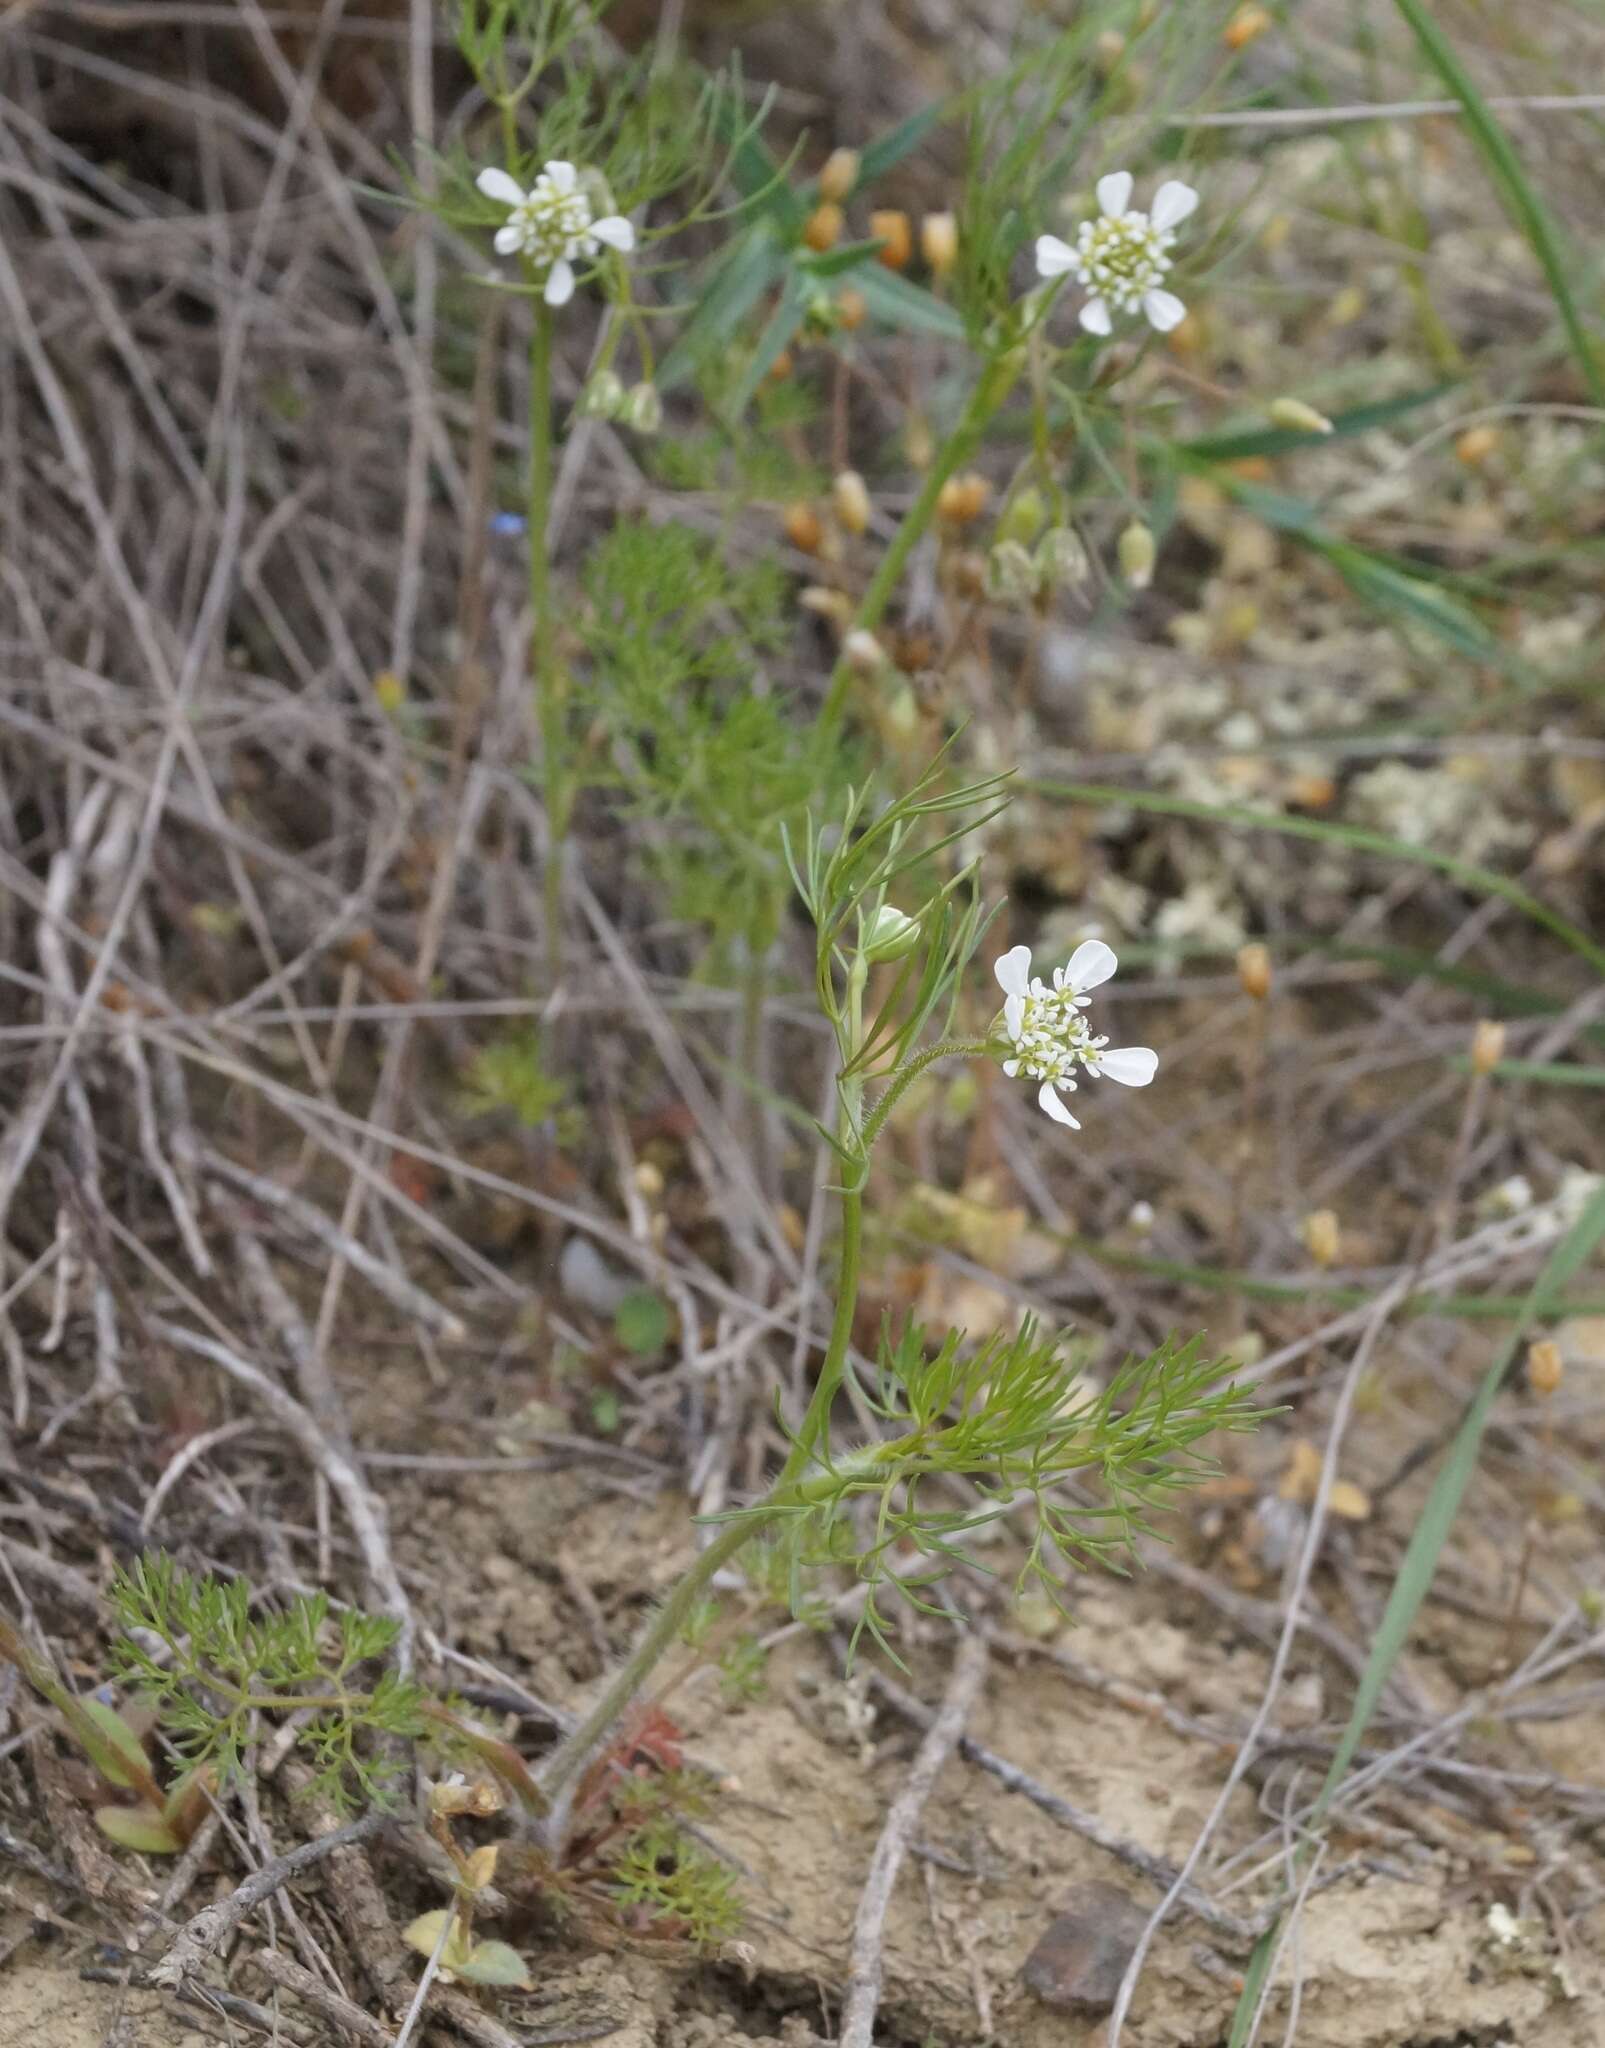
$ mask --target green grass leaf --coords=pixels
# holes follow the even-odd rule
[[[1491,180],[1510,215],[1531,246],[1546,279],[1575,359],[1595,404],[1605,407],[1605,377],[1594,345],[1585,330],[1567,279],[1567,261],[1548,211],[1529,182],[1511,142],[1422,0],[1396,0],[1396,5],[1435,71],[1464,111],[1468,129],[1485,161]]]
[[[856,278],[872,316],[899,331],[928,333],[952,343],[966,340],[963,322],[952,308],[927,291],[877,263],[864,268]]]
[[[1318,1829],[1342,1784],[1427,1592],[1478,1460],[1482,1438],[1493,1406],[1519,1354],[1529,1326],[1556,1302],[1605,1235],[1605,1188],[1599,1189],[1551,1255],[1531,1289],[1521,1321],[1493,1359],[1461,1423],[1415,1527],[1376,1632],[1351,1711],[1307,1825],[1307,1835]],[[1278,1946],[1280,1920],[1262,1936],[1251,1956],[1227,2048],[1243,2048]]]
[[[659,366],[656,381],[665,390],[689,376],[701,354],[731,340],[752,308],[781,275],[784,258],[770,230],[759,225],[743,234],[717,263],[676,340]]]

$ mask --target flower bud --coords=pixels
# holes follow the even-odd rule
[[[1086,584],[1091,572],[1086,551],[1079,537],[1071,528],[1055,525],[1044,534],[1036,550],[1035,565],[1039,585],[1045,593]]]
[[[1238,7],[1226,24],[1222,38],[1227,48],[1235,52],[1241,50],[1268,30],[1273,24],[1272,17],[1263,6],[1247,4]]]
[[[920,725],[920,715],[918,701],[912,686],[904,683],[882,708],[878,721],[882,736],[890,746],[906,745],[917,735]]]
[[[1034,486],[1029,485],[1014,494],[1001,513],[995,535],[998,541],[1011,540],[1028,545],[1034,541],[1042,528],[1046,510],[1041,492]]]
[[[1558,1345],[1553,1339],[1540,1339],[1529,1346],[1526,1361],[1526,1374],[1529,1385],[1534,1393],[1547,1398],[1560,1389],[1564,1375],[1563,1357]]]
[[[587,384],[580,398],[578,409],[582,417],[612,420],[619,417],[626,403],[627,395],[621,378],[609,367],[597,371]]]
[[[783,530],[789,542],[804,553],[815,554],[819,552],[824,536],[823,525],[818,515],[806,501],[795,501],[785,509],[782,522]]]
[[[1337,1217],[1331,1209],[1321,1209],[1310,1214],[1303,1220],[1302,1235],[1306,1248],[1319,1267],[1329,1268],[1338,1257],[1341,1244],[1341,1235]]]
[[[1004,540],[993,546],[987,561],[986,592],[994,601],[1006,604],[1026,604],[1036,595],[1037,573],[1031,554],[1020,541]]]
[[[803,230],[803,240],[810,249],[822,253],[834,246],[841,236],[844,224],[844,215],[841,206],[828,200],[818,206],[810,216]]]
[[[1108,29],[1099,34],[1094,45],[1095,60],[1100,71],[1107,75],[1117,67],[1126,51],[1126,38],[1116,30]]]
[[[1269,416],[1274,424],[1287,430],[1329,436],[1334,430],[1333,421],[1297,397],[1283,396],[1272,401],[1268,409]]]
[[[888,665],[887,656],[876,635],[866,628],[855,627],[846,635],[842,649],[842,657],[853,673],[862,679],[869,680],[881,674]]]
[[[1506,1030],[1503,1023],[1490,1019],[1482,1019],[1476,1024],[1472,1038],[1470,1060],[1473,1074],[1486,1075],[1492,1072],[1504,1056],[1506,1041]]]
[[[844,331],[855,331],[863,325],[868,313],[868,304],[863,292],[849,286],[837,294],[834,307],[837,324]]]
[[[852,191],[859,175],[860,161],[858,152],[842,146],[831,152],[819,174],[818,190],[821,200],[837,204],[846,199]]]
[[[1139,521],[1134,521],[1120,535],[1117,545],[1118,562],[1126,581],[1135,592],[1145,590],[1151,585],[1157,553],[1153,534],[1147,526]]]
[[[1235,956],[1240,983],[1246,995],[1257,1001],[1263,1001],[1268,997],[1272,984],[1272,962],[1268,948],[1261,942],[1252,942],[1243,946]]]
[[[850,533],[860,536],[868,529],[871,513],[871,503],[864,480],[856,470],[844,470],[835,477],[832,487],[832,506],[839,524]]]
[[[921,224],[920,243],[922,257],[929,270],[938,278],[946,276],[956,263],[958,252],[958,234],[955,216],[950,212],[926,214]]]
[[[920,931],[919,921],[888,905],[882,905],[863,938],[862,953],[865,960],[873,963],[890,961],[906,956],[918,942]]]
[[[661,397],[655,385],[649,381],[642,381],[632,386],[626,395],[622,415],[624,423],[641,434],[650,435],[658,431],[663,421],[663,407]]]
[[[908,214],[898,209],[871,212],[869,224],[871,235],[882,243],[877,260],[884,266],[895,271],[906,270],[912,255],[912,230]]]

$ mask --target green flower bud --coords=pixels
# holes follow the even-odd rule
[[[1016,494],[1000,518],[996,536],[999,541],[1015,541],[1028,546],[1041,530],[1046,514],[1046,508],[1041,494],[1034,486],[1029,486]]]
[[[1294,397],[1280,397],[1273,401],[1268,408],[1269,416],[1275,425],[1288,430],[1313,434],[1328,435],[1334,431],[1333,422],[1308,404]]]
[[[578,410],[582,417],[610,420],[619,418],[627,402],[627,395],[621,379],[611,368],[602,368],[592,377],[581,395]]]
[[[865,933],[862,944],[862,956],[868,962],[886,962],[904,957],[915,947],[920,935],[919,921],[888,905],[883,905],[876,914]]]
[[[622,416],[626,425],[647,436],[656,433],[663,422],[663,407],[660,394],[651,382],[643,381],[633,386],[625,396]]]
[[[1120,568],[1128,584],[1135,591],[1146,590],[1151,583],[1157,554],[1153,533],[1144,523],[1134,522],[1120,534],[1117,549]]]

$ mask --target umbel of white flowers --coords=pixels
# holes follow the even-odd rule
[[[1077,948],[1067,965],[1054,971],[1051,987],[1031,975],[1031,949],[1020,944],[996,960],[994,972],[1005,994],[1003,1021],[1013,1054],[1002,1062],[1004,1073],[1040,1081],[1038,1105],[1052,1119],[1073,1129],[1081,1128],[1061,1099],[1060,1091],[1075,1092],[1077,1069],[1133,1087],[1147,1086],[1157,1070],[1157,1053],[1145,1047],[1111,1049],[1105,1036],[1094,1036],[1083,1013],[1090,1002],[1089,991],[1108,980],[1117,970],[1116,954],[1103,941],[1089,940]]]
[[[1084,330],[1099,335],[1110,334],[1114,315],[1141,312],[1158,332],[1168,332],[1180,323],[1186,310],[1182,301],[1160,284],[1171,266],[1169,251],[1175,241],[1175,229],[1193,212],[1198,202],[1198,192],[1179,180],[1168,180],[1158,188],[1150,213],[1132,209],[1133,176],[1123,171],[1104,176],[1096,187],[1101,217],[1080,223],[1073,245],[1049,234],[1039,238],[1035,248],[1038,273],[1049,280],[1070,273],[1088,290],[1079,318]]]
[[[615,213],[597,217],[589,194],[574,164],[561,160],[549,160],[527,193],[505,170],[488,167],[477,176],[476,186],[484,196],[510,208],[508,219],[495,235],[494,246],[498,255],[522,254],[544,278],[544,298],[553,308],[566,304],[575,290],[574,262],[596,258],[603,244],[625,254],[635,247],[635,231],[629,219]]]

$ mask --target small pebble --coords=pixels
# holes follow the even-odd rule
[[[1095,2015],[1112,2011],[1122,1978],[1151,1915],[1116,1886],[1094,1880],[1073,1889],[1023,1965],[1023,1982],[1036,1998],[1054,2010]]]

